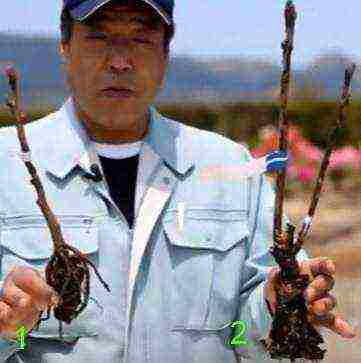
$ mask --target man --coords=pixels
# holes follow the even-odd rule
[[[268,251],[272,238],[272,216],[274,193],[268,182],[257,173],[252,176],[236,172],[253,160],[247,150],[236,143],[212,132],[195,129],[160,115],[152,104],[163,82],[168,60],[169,42],[173,33],[173,0],[118,1],[65,0],[62,18],[62,41],[60,50],[66,62],[67,80],[72,95],[60,110],[25,127],[32,155],[22,155],[23,160],[30,158],[36,166],[52,209],[58,220],[66,241],[83,252],[94,264],[112,291],[108,293],[91,270],[90,301],[83,313],[63,328],[61,340],[58,334],[58,322],[54,317],[42,322],[38,330],[33,329],[40,311],[59,302],[58,295],[45,283],[44,269],[52,253],[52,241],[44,217],[40,212],[23,162],[8,152],[18,144],[15,127],[8,127],[1,131],[1,164],[6,172],[0,175],[0,202],[2,255],[1,274],[3,288],[0,304],[2,314],[0,327],[3,338],[0,349],[3,362],[105,362],[149,363],[236,362],[237,354],[256,359],[265,353],[260,340],[268,335],[272,320],[266,301],[272,311],[275,307],[274,285],[278,272]],[[302,270],[314,279],[307,289],[310,317],[318,327],[317,315],[321,316],[323,324],[342,336],[355,336],[343,319],[331,319],[336,300],[329,292],[333,285],[334,266],[331,260],[309,259],[302,250]],[[247,328],[244,336],[251,346],[231,348],[227,343],[231,333],[230,322],[243,319]],[[28,328],[27,349],[21,350],[13,341],[18,325]],[[277,162],[271,154],[263,161],[277,169]],[[69,14],[76,20],[69,29]]]

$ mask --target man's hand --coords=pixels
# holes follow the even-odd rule
[[[49,305],[54,306],[60,302],[60,297],[53,288],[49,286],[37,270],[33,268],[21,266],[15,266],[7,275],[5,278],[0,299],[0,337],[7,339],[16,339],[18,328],[24,326],[27,332],[35,326],[39,319],[40,311],[46,310]]]
[[[328,292],[334,287],[334,279],[332,276],[335,272],[335,265],[332,260],[325,258],[316,258],[300,262],[300,270],[301,274],[307,274],[310,278],[310,282],[304,292],[305,297],[308,310],[308,314],[309,322],[316,328],[325,327],[340,335],[345,338],[352,338],[356,336],[355,332],[349,324],[342,318],[340,314],[334,314],[330,311],[338,304],[336,298]],[[275,287],[279,278],[279,267],[273,267],[270,270],[265,288],[265,296],[269,303],[273,314],[276,308],[276,292]]]

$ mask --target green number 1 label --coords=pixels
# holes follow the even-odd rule
[[[247,342],[243,336],[246,330],[246,326],[245,322],[241,320],[236,320],[238,321],[234,321],[231,325],[231,327],[236,327],[236,333],[237,333],[234,337],[229,339],[227,342],[230,345],[234,347],[237,347],[241,345],[245,345],[248,343]]]
[[[27,333],[26,328],[23,326],[21,326],[17,331],[18,337],[17,339],[19,344],[19,348],[21,349],[25,349],[26,344],[25,340]]]

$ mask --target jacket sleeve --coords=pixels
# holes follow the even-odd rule
[[[0,338],[0,361],[1,363],[5,363],[7,360],[9,358],[16,352],[20,350],[21,350],[17,342],[13,342]]]
[[[20,346],[19,346],[18,342],[2,338],[0,333],[0,363],[6,362],[8,358],[12,356],[16,352],[21,350]],[[6,131],[16,132],[16,127],[15,129],[11,127],[0,127],[0,138],[1,142],[0,143],[1,147],[0,154],[1,155],[11,142],[12,139],[6,133]],[[2,248],[0,243],[0,289],[2,288],[5,276],[2,275]],[[0,241],[1,243],[1,223],[0,225]],[[0,218],[2,215],[2,210],[0,207]],[[2,160],[0,160],[1,165]]]
[[[269,267],[277,265],[269,250],[273,243],[273,216],[275,200],[275,193],[270,183],[263,174],[261,176],[249,179],[248,187],[249,221],[249,228],[250,234],[246,244],[246,258],[240,283],[240,301],[237,319],[242,320],[245,324],[246,328],[243,336],[247,344],[234,347],[235,353],[245,358],[256,359],[257,362],[264,362],[269,356],[260,340],[267,337],[272,325],[272,319],[265,301],[264,289]],[[308,256],[302,248],[297,256],[297,261],[307,260]],[[282,225],[285,226],[288,219],[284,214]]]
[[[21,349],[18,343],[18,342],[5,339],[0,337],[0,363],[5,363],[9,357],[11,357],[13,354]],[[0,287],[1,288],[3,284],[3,276],[1,276]]]
[[[13,354],[21,349],[18,343],[18,342],[6,339],[1,337],[1,333],[0,336],[0,363],[2,363],[6,362],[8,358],[12,356]],[[2,288],[5,276],[2,275],[2,254],[1,245],[0,248],[0,288]],[[0,227],[0,242],[1,240],[1,225]]]

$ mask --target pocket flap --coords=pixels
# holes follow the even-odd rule
[[[221,251],[226,251],[241,241],[246,237],[250,235],[247,223],[247,216],[244,210],[204,210],[199,209],[195,210],[187,210],[187,214],[184,217],[183,229],[179,229],[176,211],[167,213],[162,223],[166,234],[171,244],[182,247],[210,249]]]
[[[3,218],[0,238],[2,247],[8,249],[14,254],[24,259],[42,259],[49,258],[53,253],[53,243],[48,225],[43,217],[33,217],[20,217]],[[93,222],[92,217],[76,217],[72,216],[60,217],[57,216],[64,240],[70,245],[76,248],[85,254],[89,254],[98,251],[98,244],[97,227]]]

